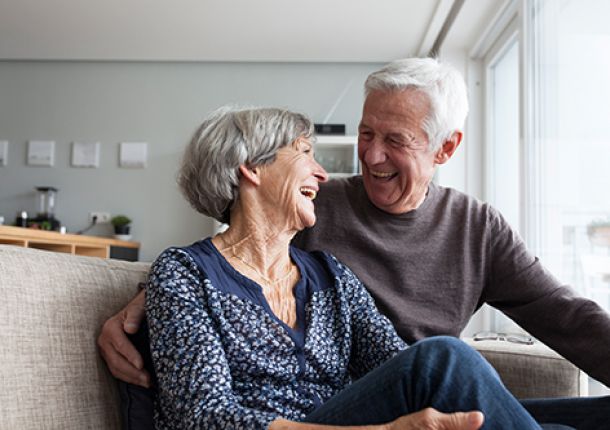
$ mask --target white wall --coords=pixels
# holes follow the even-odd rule
[[[186,204],[174,183],[181,151],[199,122],[210,110],[227,103],[282,106],[305,112],[320,123],[344,91],[345,95],[329,121],[347,124],[347,134],[355,134],[362,107],[362,85],[368,73],[380,67],[379,63],[189,63],[111,62],[0,62],[0,140],[9,140],[8,166],[0,167],[0,213],[10,225],[19,210],[36,211],[34,188],[38,184],[58,187],[57,217],[73,232],[87,226],[89,211],[102,211],[128,214],[133,220],[133,237],[142,243],[141,260],[151,260],[167,246],[186,244],[213,233],[211,220],[196,213]],[[470,125],[467,126],[464,142],[455,155],[439,172],[440,184],[478,195],[471,179],[473,166],[468,167]],[[149,143],[148,167],[142,171],[118,168],[118,150],[120,141],[145,141]],[[98,169],[73,168],[69,165],[71,141],[101,141],[101,163]],[[52,168],[26,166],[26,142],[33,139],[56,140],[56,163]],[[443,53],[443,57],[468,76],[466,51],[455,50]],[[97,226],[91,234],[111,235],[110,226]]]
[[[56,216],[73,232],[87,226],[89,212],[98,211],[128,214],[133,220],[133,237],[142,243],[140,259],[150,261],[167,246],[187,244],[212,233],[212,221],[191,210],[176,189],[175,176],[181,151],[199,122],[210,110],[227,103],[281,106],[307,113],[317,122],[322,121],[339,96],[348,88],[330,121],[347,124],[347,134],[355,134],[362,106],[362,85],[366,76],[381,64],[285,63],[152,63],[118,62],[0,62],[0,140],[9,140],[8,166],[0,167],[0,214],[11,224],[17,211],[35,212],[36,204],[33,190],[36,185],[50,185],[59,188]],[[118,150],[120,141],[145,141],[149,143],[148,168],[141,170],[118,169]],[[71,141],[101,141],[101,163],[98,169],[71,168],[69,164]],[[27,140],[46,139],[56,141],[55,167],[32,167],[25,164]],[[111,235],[110,227],[98,226],[92,234]]]
[[[467,49],[454,49],[441,52],[441,58],[453,65],[464,75],[467,85],[470,107],[464,131],[464,138],[459,148],[449,162],[439,168],[438,180],[441,185],[452,187],[479,199],[483,199],[483,138],[484,134],[483,119],[483,89],[480,63],[469,58]],[[488,305],[484,305],[471,319],[469,323],[462,332],[462,336],[469,337],[478,332],[485,330],[489,330],[491,326],[492,310]]]
[[[461,72],[466,80],[470,105],[469,114],[466,121],[463,140],[460,146],[449,162],[439,168],[438,179],[440,184],[454,188],[480,199],[483,197],[482,133],[483,129],[482,104],[482,91],[481,78],[478,63],[469,59],[467,49],[454,49],[440,53],[442,60],[449,62]]]

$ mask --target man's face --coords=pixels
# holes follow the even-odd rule
[[[359,126],[358,153],[362,166],[362,173],[364,185],[369,198],[375,206],[384,211],[393,214],[401,214],[417,208],[424,199],[435,168],[435,153],[428,150],[428,137],[422,126],[430,107],[427,96],[418,90],[408,89],[401,91],[372,91],[365,100],[362,118]]]

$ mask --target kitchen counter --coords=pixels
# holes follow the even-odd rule
[[[33,248],[55,252],[60,252],[78,255],[105,258],[113,258],[133,261],[137,261],[140,244],[139,242],[118,240],[112,238],[70,234],[61,234],[57,232],[18,227],[6,226],[0,226],[0,244],[7,244],[29,248]]]

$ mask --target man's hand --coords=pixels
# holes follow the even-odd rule
[[[146,387],[150,387],[150,376],[147,371],[143,369],[143,359],[134,346],[127,337],[126,333],[136,333],[145,315],[145,298],[144,291],[141,291],[125,308],[105,322],[97,341],[101,354],[112,374],[117,378],[126,382]]]
[[[483,425],[484,417],[482,413],[477,411],[468,412],[442,413],[432,408],[428,408],[418,412],[403,416],[392,422],[387,425],[387,430],[477,430]]]

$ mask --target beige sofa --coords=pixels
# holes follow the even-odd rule
[[[103,321],[118,311],[137,291],[137,283],[145,279],[148,268],[147,264],[85,257],[0,245],[0,419],[0,429],[75,429],[117,429],[121,426],[117,385],[99,356],[96,345],[96,338]],[[582,374],[570,364],[542,346],[520,348],[500,342],[485,342],[476,344],[496,364],[508,385],[520,396],[575,396],[583,394]]]
[[[138,291],[137,283],[145,279],[148,268],[147,264],[78,256],[0,245],[0,289],[2,297],[0,301],[0,429],[120,429],[119,399],[117,385],[97,353],[96,338],[102,323],[121,308]]]

